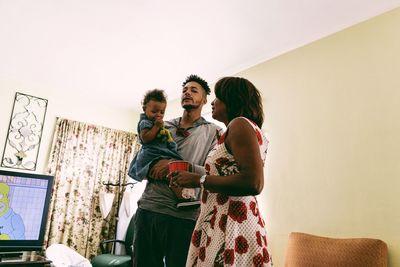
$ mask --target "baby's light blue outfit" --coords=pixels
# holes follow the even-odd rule
[[[142,181],[146,176],[152,162],[156,162],[160,159],[173,159],[182,160],[182,158],[177,151],[177,146],[174,141],[170,142],[166,141],[161,137],[157,137],[149,143],[145,144],[140,138],[140,133],[142,129],[152,128],[154,124],[153,121],[149,120],[146,115],[142,112],[137,128],[137,130],[140,142],[142,146],[141,148],[135,156],[130,166],[129,171],[129,175],[133,178],[138,181]]]

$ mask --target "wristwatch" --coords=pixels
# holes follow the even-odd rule
[[[206,179],[206,175],[207,177],[206,173],[204,176],[203,174],[200,178],[199,183],[202,190],[204,187],[204,183]]]

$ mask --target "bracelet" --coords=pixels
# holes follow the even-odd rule
[[[204,185],[206,178],[207,175],[206,174],[201,176],[199,181],[201,189],[204,189]]]

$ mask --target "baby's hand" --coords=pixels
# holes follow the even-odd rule
[[[164,124],[162,119],[161,118],[157,118],[157,120],[156,118],[154,122],[155,126],[156,126],[160,128],[164,125],[162,124]]]

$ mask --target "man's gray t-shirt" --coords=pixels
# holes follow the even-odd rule
[[[178,152],[182,157],[185,160],[197,165],[194,171],[201,174],[204,174],[204,168],[200,167],[204,165],[207,156],[217,142],[218,133],[221,129],[220,127],[207,121],[202,117],[190,127],[184,130],[179,127],[181,118],[177,118],[170,121],[165,121],[165,126],[171,133],[174,140],[177,144]],[[164,181],[158,181],[150,180],[147,184],[142,196],[138,202],[138,207],[143,209],[176,217],[186,219],[196,220],[198,213],[198,206],[187,206],[179,208],[176,206],[179,202],[177,198],[169,187],[168,182]]]

